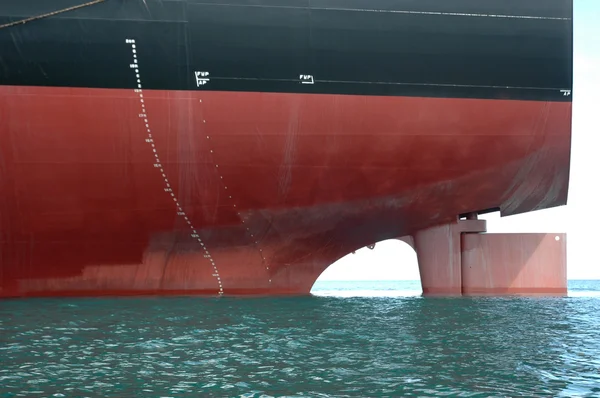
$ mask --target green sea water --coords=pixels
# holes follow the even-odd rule
[[[0,397],[415,397],[600,397],[600,281],[571,281],[567,298],[421,298],[418,282],[318,282],[310,298],[188,298],[63,299],[0,300]]]

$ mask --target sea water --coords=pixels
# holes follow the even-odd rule
[[[545,298],[504,297],[500,298],[425,298],[420,295],[418,282],[317,282],[310,298],[208,298],[32,299],[0,301],[0,396],[49,397],[419,397],[600,397],[600,281],[570,281],[567,297]]]

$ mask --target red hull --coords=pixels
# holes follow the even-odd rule
[[[507,215],[566,204],[569,178],[571,103],[526,101],[226,92],[143,91],[144,108],[140,107],[139,94],[129,90],[22,87],[0,86],[0,296],[175,294],[306,294],[320,273],[335,260],[358,248],[377,241],[407,235],[432,226],[451,222],[458,214],[498,207]]]

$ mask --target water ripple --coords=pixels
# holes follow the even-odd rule
[[[265,299],[205,299],[183,298],[147,299],[13,300],[0,303],[0,392],[7,396],[126,396],[329,397],[383,396],[538,397],[577,397],[600,396],[600,297],[577,297],[542,299],[512,298],[480,298],[426,299],[419,297],[321,297]]]

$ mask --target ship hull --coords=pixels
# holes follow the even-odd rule
[[[1,147],[11,149],[3,167],[2,296],[45,295],[218,294],[221,286],[225,294],[295,294],[309,291],[315,276],[343,255],[371,243],[401,236],[452,220],[458,214],[498,208],[506,215],[566,204],[568,185],[571,104],[524,101],[262,93],[142,91],[146,114],[141,116],[140,93],[131,90],[1,87],[0,106],[3,110]]]
[[[344,255],[378,241],[410,235],[456,221],[458,215],[498,210],[507,216],[562,205],[567,201],[570,157],[572,66],[572,1],[549,0],[542,11],[535,1],[508,2],[475,0],[399,2],[357,0],[347,4],[329,0],[285,2],[236,0],[226,4],[210,1],[109,1],[0,29],[0,277],[0,297],[85,295],[243,295],[306,294],[322,270]],[[0,25],[78,4],[75,0],[3,2],[0,6]]]

